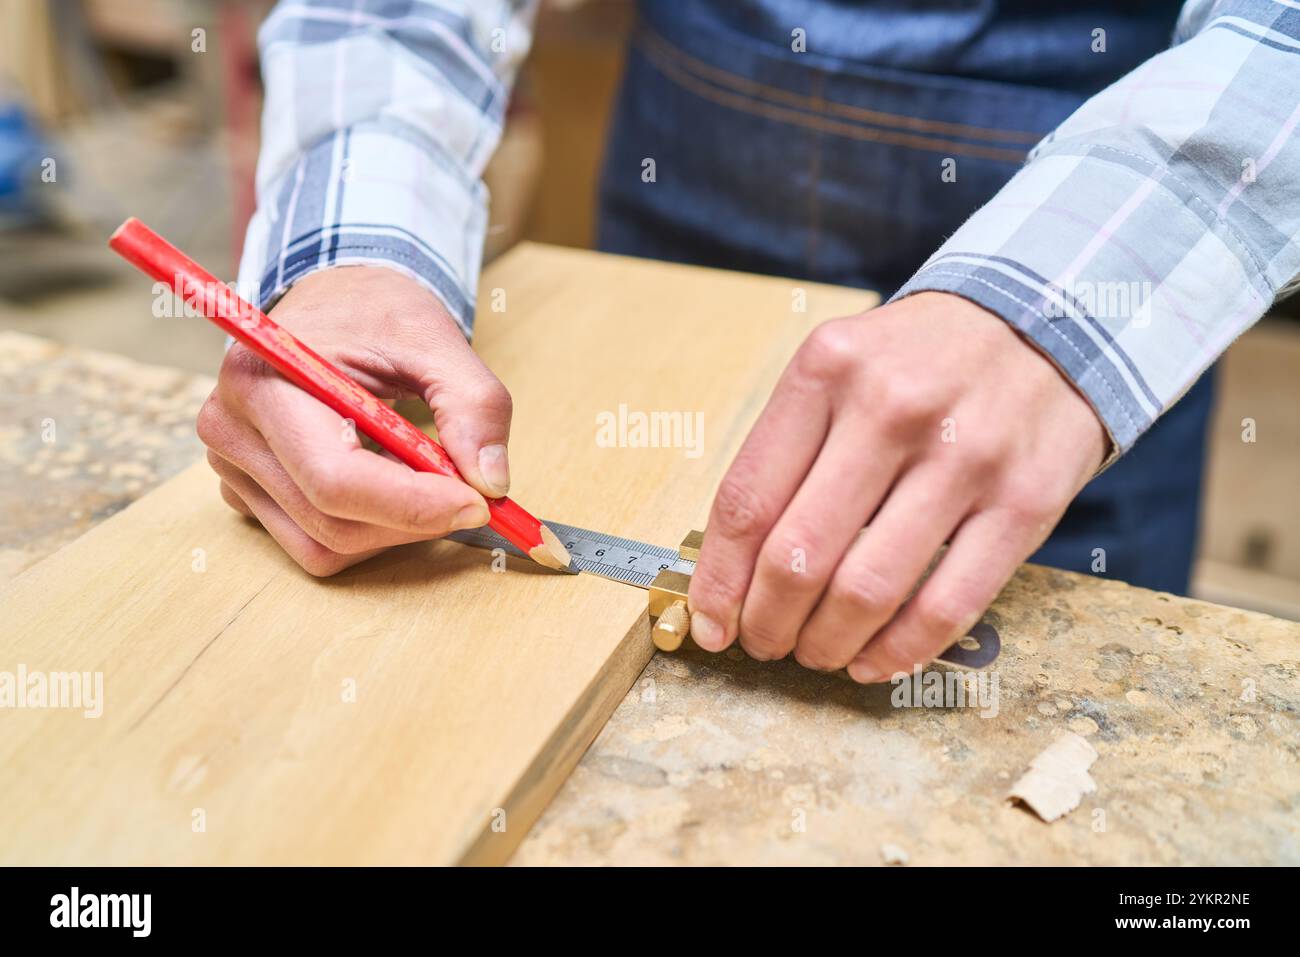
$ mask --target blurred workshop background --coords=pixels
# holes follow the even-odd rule
[[[122,362],[181,370],[194,376],[191,392],[200,394],[219,363],[223,341],[212,325],[198,320],[158,320],[141,278],[105,249],[106,235],[129,214],[140,217],[219,274],[233,278],[245,222],[251,213],[261,94],[254,34],[273,0],[0,0],[0,351],[32,358],[1,363],[11,416],[22,406],[19,392],[42,380],[30,366],[67,354],[123,357]],[[1199,597],[1300,619],[1300,324],[1286,304],[1234,345],[1223,362],[1194,592]],[[487,260],[523,239],[585,247],[593,242],[595,185],[609,108],[621,68],[623,43],[633,21],[631,0],[547,0],[538,23],[536,45],[516,91],[503,144],[488,174],[493,201]],[[47,523],[0,562],[0,583],[97,518],[123,505],[170,469],[160,466],[157,474],[125,481],[124,492],[92,507],[67,512],[78,520],[56,530]],[[151,381],[151,377],[118,362],[111,375]],[[1254,419],[1257,441],[1243,442],[1243,419]],[[198,451],[188,438],[176,461]],[[27,465],[28,478],[45,472]]]

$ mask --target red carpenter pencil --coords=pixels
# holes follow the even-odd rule
[[[439,444],[241,297],[137,219],[131,217],[114,232],[108,243],[112,249],[143,272],[171,287],[184,301],[199,309],[208,319],[256,353],[283,376],[343,416],[352,419],[364,434],[415,470],[462,478],[448,454]],[[488,500],[491,528],[539,563],[555,568],[568,568],[569,553],[550,529],[508,497]]]

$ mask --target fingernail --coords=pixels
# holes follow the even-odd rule
[[[875,683],[880,681],[886,676],[875,667],[866,662],[855,661],[850,663],[847,669],[850,676],[854,681],[863,684]]]
[[[461,508],[454,517],[451,524],[451,531],[480,527],[488,523],[490,515],[486,506],[482,504],[473,504]]]
[[[503,497],[509,492],[510,480],[506,445],[494,444],[482,448],[479,453],[478,460],[481,475],[484,483],[494,497]]]
[[[698,646],[709,651],[721,651],[725,638],[725,633],[721,626],[712,618],[701,612],[697,612],[692,615],[691,622],[691,635]]]

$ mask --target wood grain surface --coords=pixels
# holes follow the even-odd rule
[[[214,479],[200,463],[20,576],[0,596],[0,671],[103,674],[103,712],[95,719],[69,708],[0,709],[0,863],[489,863],[507,858],[652,654],[643,591],[586,576],[560,576],[515,563],[494,572],[490,554],[443,542],[402,548],[324,582],[301,573],[260,529],[238,518],[218,500]],[[515,395],[512,494],[542,517],[670,545],[704,520],[713,488],[788,357],[815,322],[872,305],[868,293],[525,245],[493,265],[484,276],[476,347]],[[598,415],[630,409],[703,415],[702,449],[607,447],[596,442]],[[807,295],[807,312],[794,310],[800,287]]]

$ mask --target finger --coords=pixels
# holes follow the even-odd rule
[[[262,454],[248,455],[246,449],[241,460],[253,463],[251,469],[220,455],[210,448],[208,452],[209,464],[225,483],[235,489],[245,488],[250,481],[266,492],[281,510],[311,538],[331,551],[342,554],[372,553],[379,550],[426,539],[431,536],[387,528],[326,515],[311,504],[279,465],[265,446]]]
[[[434,536],[427,533],[397,530],[328,515],[314,506],[285,470],[260,434],[247,422],[224,411],[219,402],[204,405],[199,418],[199,433],[209,447],[208,463],[219,476],[249,477],[266,492],[289,517],[313,539],[335,552],[350,554],[412,542]]]
[[[790,364],[720,484],[710,511],[698,563],[690,584],[688,597],[692,637],[701,648],[720,652],[736,639],[743,600],[751,579],[759,548],[799,487],[817,455],[829,427],[829,405],[825,392]]]
[[[230,507],[244,516],[251,519],[255,519],[254,515],[242,498],[223,480],[220,483],[220,492],[223,499]]]
[[[290,557],[310,574],[316,577],[327,577],[378,554],[382,548],[354,554],[339,554],[313,539],[289,517],[261,487],[243,473],[232,474],[228,477],[223,476],[223,497],[227,486]]]
[[[893,616],[971,506],[972,495],[959,472],[946,464],[928,464],[906,472],[867,527],[847,551],[817,607],[797,639],[796,658],[806,666],[823,670],[842,669]]]
[[[504,385],[484,364],[461,335],[453,337],[440,337],[433,351],[414,350],[397,357],[395,364],[399,373],[411,380],[433,412],[439,440],[468,483],[489,499],[505,496],[511,486],[507,448],[512,416],[512,400]]]
[[[256,381],[243,395],[235,399],[251,426],[259,432],[291,480],[312,506],[327,515],[417,534],[426,538],[437,537],[454,530],[482,526],[490,519],[485,501],[474,489],[458,479],[414,470],[363,449],[352,425],[320,402],[283,379],[272,377]]]
[[[974,514],[963,523],[934,572],[900,612],[850,663],[847,670],[854,680],[865,683],[880,681],[900,672],[908,673],[917,665],[925,665],[970,631],[1038,542],[1037,530],[1008,517],[1006,510],[985,510]]]
[[[879,505],[893,481],[902,458],[897,444],[864,442],[859,426],[843,422],[832,426],[827,439],[807,477],[763,543],[742,608],[739,629],[740,642],[750,656],[762,660],[782,658],[795,648],[797,637],[845,553]],[[863,455],[874,446],[881,451]]]

